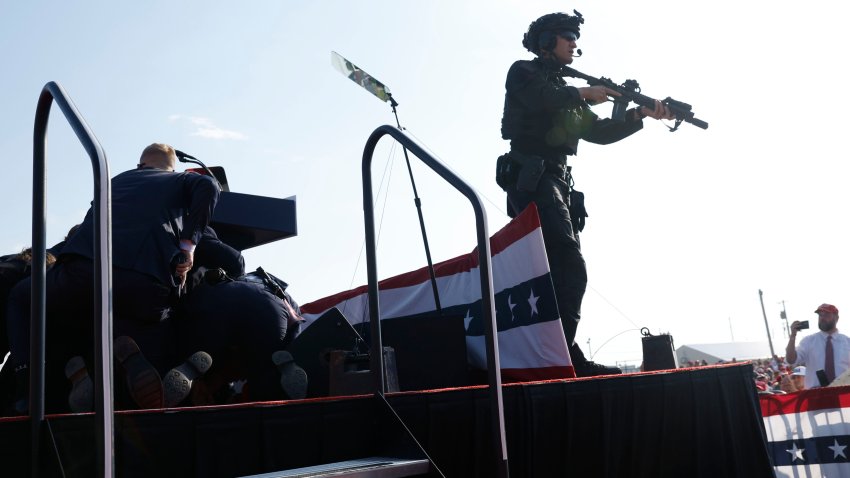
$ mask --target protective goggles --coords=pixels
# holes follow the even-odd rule
[[[573,42],[577,41],[577,37],[576,33],[568,30],[564,30],[557,33],[557,35],[563,38],[568,41]]]

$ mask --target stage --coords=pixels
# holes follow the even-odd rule
[[[511,477],[773,477],[773,473],[750,363],[605,377],[508,384],[503,386],[509,466]],[[403,453],[405,434],[381,399],[367,395],[359,396],[150,411],[116,412],[115,440],[117,476],[233,477],[257,474],[372,456],[377,444],[389,442]],[[486,386],[387,394],[386,399],[445,477],[495,477],[491,435],[490,408]],[[94,414],[48,415],[41,476],[91,477],[95,475]],[[29,422],[26,418],[0,418],[0,459],[4,477],[28,476],[30,467]]]
[[[381,350],[381,322],[398,322],[440,311],[458,320],[456,360],[447,366],[427,365],[445,377],[468,366],[491,371],[488,382],[524,380],[502,386],[508,472],[513,477],[772,477],[773,472],[751,367],[749,363],[596,378],[528,382],[541,376],[572,376],[572,366],[554,298],[536,209],[490,239],[483,205],[474,190],[398,128],[382,125],[369,137],[363,155],[363,187],[368,285],[327,299],[314,309],[302,305],[308,325],[342,302],[353,301],[360,306],[342,310],[352,325],[369,322],[377,350]],[[209,407],[115,412],[114,417],[114,475],[121,477],[231,477],[261,474],[370,457],[428,458],[429,476],[492,478],[507,462],[494,451],[499,436],[491,408],[497,387],[466,386],[458,388]],[[469,200],[475,215],[477,247],[472,253],[433,266],[429,281],[416,271],[378,283],[370,167],[374,147],[383,135],[390,135]],[[97,444],[104,434],[96,432],[95,414],[47,415],[41,422],[43,406],[31,407],[39,425],[37,476],[87,477],[98,476]],[[54,99],[88,151],[96,180],[93,202],[98,231],[105,231],[96,244],[96,264],[110,264],[109,221],[96,212],[109,209],[108,170],[104,152],[58,83],[46,84],[36,114],[33,184],[44,184],[47,118]],[[29,418],[0,418],[0,471],[3,477],[29,476],[32,469],[31,424]],[[44,190],[33,191],[33,294],[44,293]],[[237,224],[241,232],[273,229],[280,234],[245,234],[243,248],[295,234],[294,204],[280,208],[288,213],[277,229],[261,223]],[[108,304],[95,310],[96,343],[109,344],[112,318],[109,283],[103,280],[95,290],[95,304]],[[42,357],[45,309],[33,310],[35,357]],[[509,300],[514,291],[535,299],[520,308]],[[441,356],[449,356],[445,328],[436,344]],[[373,371],[383,371],[380,353],[372,355]],[[329,336],[318,334],[317,344],[328,348]],[[40,404],[43,390],[32,390],[33,403]],[[399,344],[400,371],[407,350]],[[244,221],[243,211],[257,208],[242,207],[233,215]],[[103,372],[104,387],[111,387],[110,374]],[[403,299],[379,301],[379,293]],[[443,285],[441,306],[436,304],[441,281]],[[352,314],[365,311],[370,315],[358,318]],[[418,353],[429,361],[434,354]],[[414,335],[421,342],[422,327]]]

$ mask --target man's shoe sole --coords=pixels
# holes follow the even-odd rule
[[[70,359],[66,365],[65,370],[65,374],[72,384],[72,388],[68,400],[70,410],[74,413],[81,413],[93,411],[94,391],[94,387],[85,365],[83,358],[79,356],[75,356]]]
[[[163,385],[159,373],[146,359],[133,339],[126,336],[121,336],[114,341],[114,355],[125,371],[127,388],[131,397],[138,406],[143,409],[154,409],[163,407],[164,400]]]
[[[203,351],[199,351],[190,356],[183,364],[170,370],[163,381],[165,397],[165,407],[169,408],[175,407],[185,400],[189,395],[191,391],[193,381],[200,377],[208,371],[212,364],[212,359],[210,355]]]
[[[292,399],[301,399],[306,398],[308,382],[308,378],[306,372],[294,362],[292,355],[286,351],[275,351],[272,356],[272,360],[282,375],[280,379],[281,386],[287,398]]]

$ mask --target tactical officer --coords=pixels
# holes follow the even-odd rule
[[[567,165],[567,156],[576,154],[579,139],[598,144],[610,144],[641,130],[643,118],[674,119],[673,114],[658,101],[653,109],[642,107],[627,111],[624,120],[600,119],[590,110],[590,105],[602,103],[619,93],[603,86],[595,86],[579,88],[567,85],[561,70],[581,54],[576,45],[584,19],[580,13],[574,11],[575,15],[560,13],[547,14],[531,23],[523,39],[523,46],[537,56],[533,60],[516,61],[508,70],[501,132],[503,138],[510,141],[510,153],[500,157],[497,166],[497,182],[507,192],[508,214],[513,218],[533,201],[537,206],[561,319],[574,367],[578,376],[589,376],[622,373],[618,368],[599,365],[587,360],[575,341],[581,306],[587,283],[586,265],[580,250],[578,235],[584,224],[583,194],[571,190],[570,169]]]

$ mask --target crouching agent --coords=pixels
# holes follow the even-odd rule
[[[220,404],[236,401],[236,391],[230,385],[245,380],[240,401],[262,401],[305,398],[307,388],[307,376],[286,350],[303,322],[298,305],[286,291],[288,285],[283,281],[267,273],[261,268],[233,279],[222,270],[200,268],[192,274],[189,292],[183,299],[181,308],[183,317],[178,326],[178,340],[182,351],[205,350],[213,357],[213,366],[205,376],[193,384],[191,398],[194,405]]]

